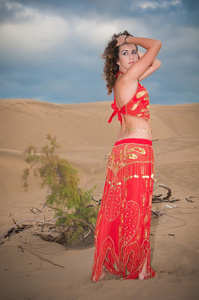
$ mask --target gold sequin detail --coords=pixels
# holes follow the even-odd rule
[[[137,128],[139,129],[132,128],[128,128],[126,129],[132,132],[137,131],[141,132],[145,132],[149,134],[151,133],[151,131],[144,129]]]
[[[129,154],[128,157],[130,159],[137,159],[138,157],[136,154],[132,153],[133,154]]]
[[[131,111],[135,110],[138,106],[139,104],[139,102],[135,103],[131,108]]]
[[[148,90],[143,90],[145,91],[141,91],[136,94],[136,97],[137,99],[142,97],[149,92],[146,91]]]
[[[146,153],[146,150],[144,148],[138,147],[132,147],[134,148],[130,148],[128,151],[128,153],[131,152],[135,151],[143,155],[147,154]]]

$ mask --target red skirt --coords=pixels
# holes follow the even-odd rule
[[[104,266],[108,272],[127,279],[136,279],[141,271],[145,262],[147,263],[147,278],[155,276],[155,272],[150,266],[150,235],[151,209],[153,188],[154,176],[154,160],[151,140],[137,139],[125,139],[115,144],[108,158],[107,173],[101,205],[97,219],[95,235],[95,245],[94,262],[92,276],[92,281],[98,281]]]

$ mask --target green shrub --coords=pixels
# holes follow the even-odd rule
[[[92,189],[85,191],[78,187],[79,180],[76,169],[70,165],[66,159],[60,158],[56,153],[56,151],[59,147],[54,136],[54,139],[48,133],[47,138],[48,142],[38,151],[35,146],[30,145],[24,150],[25,161],[28,163],[29,167],[24,170],[22,178],[23,182],[23,186],[26,191],[28,190],[28,179],[31,173],[39,178],[41,182],[41,188],[47,185],[48,189],[46,199],[46,203],[55,209],[55,216],[63,217],[58,220],[57,225],[64,224],[65,231],[64,232],[67,245],[79,239],[84,236],[84,234],[90,230],[94,232],[94,229],[98,211],[97,207],[91,204],[92,200]]]

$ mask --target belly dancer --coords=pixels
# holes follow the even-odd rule
[[[107,83],[108,96],[114,92],[114,101],[112,104],[113,112],[109,120],[109,124],[116,115],[121,125],[115,145],[114,145],[108,158],[106,178],[102,200],[96,224],[94,261],[91,280],[95,282],[103,278],[109,273],[122,277],[124,279],[146,279],[155,276],[155,272],[150,265],[150,234],[151,210],[154,176],[154,159],[153,155],[151,130],[149,124],[150,113],[149,108],[149,98],[148,91],[140,82],[159,68],[161,63],[156,57],[161,48],[161,41],[147,38],[134,37],[126,31],[119,34],[114,34],[106,47],[102,56],[105,61],[103,76]],[[138,51],[138,45],[147,50],[143,53]]]

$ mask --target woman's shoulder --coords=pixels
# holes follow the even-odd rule
[[[119,107],[121,107],[125,105],[133,98],[137,91],[138,87],[138,80],[132,81],[129,83],[124,83],[121,77],[116,83],[114,89],[114,94],[116,101],[117,102]]]

